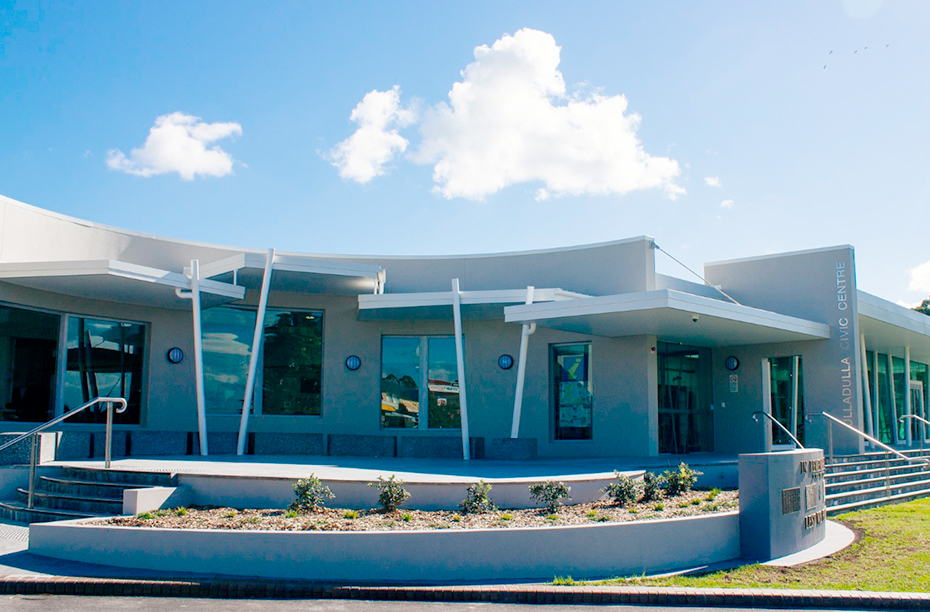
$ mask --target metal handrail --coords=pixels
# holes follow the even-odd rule
[[[752,414],[753,420],[758,423],[758,415],[761,415],[767,418],[784,431],[799,449],[806,449],[791,432],[781,423],[770,414],[762,411],[757,411]]]
[[[899,421],[903,421],[906,419],[915,419],[923,423],[925,427],[921,433],[924,435],[920,436],[920,447],[922,451],[924,447],[924,441],[927,437],[927,433],[926,426],[930,426],[930,421],[924,418],[917,415],[904,415],[899,417]]]
[[[833,415],[824,412],[819,415],[828,418],[831,422],[828,428],[828,455],[832,463],[833,459],[833,446],[832,423],[834,422],[853,432],[868,441],[908,462],[930,465],[930,461],[923,459],[912,458],[885,444],[873,437],[844,422]]]
[[[32,510],[34,501],[35,479],[38,460],[37,444],[38,434],[46,429],[63,421],[83,411],[92,406],[102,403],[106,404],[107,415],[105,435],[105,468],[110,468],[111,460],[111,450],[113,415],[113,405],[118,403],[120,407],[116,409],[117,414],[125,411],[127,407],[127,399],[115,397],[98,397],[27,432],[0,446],[0,451],[12,446],[21,441],[31,437],[31,450],[29,484],[27,507]]]

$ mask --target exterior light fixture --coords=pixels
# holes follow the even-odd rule
[[[728,356],[725,361],[725,365],[726,369],[730,371],[736,371],[739,367],[740,363],[737,357],[733,356]]]
[[[499,367],[503,370],[509,370],[513,366],[514,360],[512,356],[507,354],[503,354],[498,358],[498,363]]]
[[[166,356],[167,362],[174,364],[178,364],[182,362],[184,358],[184,354],[183,350],[177,347],[173,347],[167,351]]]
[[[351,355],[346,358],[345,364],[347,369],[354,371],[359,369],[361,365],[361,359],[355,355]]]

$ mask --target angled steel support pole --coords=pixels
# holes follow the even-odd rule
[[[529,336],[535,333],[537,326],[534,322],[533,324],[523,324],[522,328],[520,349],[518,359],[517,379],[515,393],[511,438],[518,438],[522,409],[523,398],[525,382],[525,370]],[[533,286],[528,286],[527,291],[526,306],[533,303],[535,290]]]
[[[867,350],[866,345],[865,335],[861,333],[860,338],[861,366],[861,373],[864,384],[864,406],[865,432],[874,437],[879,438],[873,419],[872,401],[873,391],[868,374]]]
[[[192,303],[195,379],[196,396],[198,420],[198,430],[201,455],[208,456],[207,433],[207,428],[205,416],[205,404],[202,343],[201,320],[200,277],[199,260],[191,260],[191,290],[176,289],[176,295],[183,299],[190,299]]]
[[[461,419],[461,426],[463,450],[463,460],[470,460],[469,433],[465,377],[465,369],[461,309],[461,303],[459,279],[455,277],[452,281],[453,314],[454,320],[457,366]]]
[[[243,455],[245,451],[249,416],[251,405],[258,362],[260,354],[264,328],[264,321],[275,257],[275,251],[272,247],[267,253],[258,308],[252,342],[250,359],[237,444],[237,455]]]

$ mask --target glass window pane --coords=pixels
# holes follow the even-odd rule
[[[138,424],[140,420],[142,381],[144,362],[144,326],[139,324],[74,317],[70,317],[68,321],[66,370],[63,385],[64,410],[71,410],[97,397],[124,397],[129,404],[125,413],[114,415],[114,423]],[[105,422],[105,411],[88,410],[72,418],[68,422]]]
[[[793,432],[802,445],[804,444],[804,413],[803,360],[797,356],[797,400],[796,421],[793,426],[791,420],[795,388],[794,374],[795,356],[770,358],[771,404],[771,415],[787,429]],[[772,443],[776,445],[794,445],[789,436],[780,428],[773,425],[772,430]]]
[[[455,344],[454,338],[448,337],[434,337],[428,339],[428,366],[429,370],[428,391],[428,428],[461,428],[459,385]]]
[[[421,371],[421,340],[417,337],[382,337],[381,412],[381,426],[387,428],[419,428]]]
[[[593,396],[590,375],[590,344],[554,346],[552,370],[554,395],[554,415],[555,421],[554,436],[555,440],[591,439],[593,431],[592,424],[592,416]]]
[[[246,382],[256,315],[254,311],[228,307],[214,307],[203,311],[201,320],[202,330],[205,401],[207,412],[217,414],[241,414]]]
[[[321,415],[321,386],[323,317],[321,312],[267,310],[264,323],[263,356],[263,396],[262,413],[277,415]]]
[[[658,344],[658,397],[659,453],[686,453],[708,451],[713,449],[713,422],[711,410],[710,351],[706,349],[662,342]]]
[[[59,333],[60,316],[4,306],[0,306],[0,420],[9,421],[45,422],[53,418],[54,384]]]

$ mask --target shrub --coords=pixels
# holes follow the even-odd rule
[[[334,496],[330,488],[322,484],[320,480],[312,473],[309,478],[298,480],[293,486],[296,498],[288,507],[288,509],[299,513],[317,512],[323,507],[327,499],[333,499]]]
[[[664,504],[660,502],[660,503],[655,504],[654,509],[655,511],[660,512],[664,510]]]
[[[455,522],[460,522],[462,521],[462,517],[460,515],[456,514],[455,513],[452,517],[452,520]]]
[[[550,521],[558,521],[558,517],[559,518],[557,514],[551,514],[547,515],[546,519]]]
[[[638,487],[636,481],[627,476],[615,471],[615,475],[618,480],[607,485],[602,490],[613,502],[615,505],[624,506],[636,502],[639,496]]]
[[[289,519],[293,518],[296,518],[298,515],[297,511],[289,510],[285,513],[284,517]]]
[[[668,471],[664,472],[664,476],[666,483],[666,490],[669,496],[673,496],[685,493],[691,490],[697,479],[697,476],[702,474],[691,469],[686,463],[682,462],[675,471]]]
[[[496,507],[489,495],[492,486],[480,479],[478,483],[474,483],[467,488],[467,497],[460,503],[460,507],[464,513],[482,513],[495,511]]]
[[[237,513],[235,509],[231,509],[224,514],[225,518],[233,518],[237,516]]]
[[[502,513],[499,518],[503,521],[507,521],[512,520],[513,516],[512,514],[508,513]]]
[[[597,514],[596,510],[593,509],[588,511],[587,516],[590,519],[594,519],[597,515]]]
[[[393,474],[388,479],[378,476],[378,482],[372,482],[368,483],[368,487],[374,487],[379,489],[379,502],[387,512],[391,512],[396,511],[403,502],[410,498],[410,493],[403,488],[403,481],[397,480]]]
[[[722,491],[718,488],[714,488],[710,490],[704,500],[708,502],[713,502],[716,498]]]
[[[409,513],[403,513],[405,514],[401,515],[401,520],[405,522],[408,522],[412,520],[413,516]]]
[[[532,499],[543,505],[550,514],[555,513],[562,504],[562,499],[570,499],[569,493],[572,488],[563,483],[549,480],[541,483],[536,483],[529,486],[529,489]]]
[[[665,483],[665,477],[651,472],[645,472],[643,479],[642,500],[646,502],[653,501],[661,499],[664,493],[663,486]]]
[[[139,519],[147,520],[151,520],[155,518],[155,516],[149,512],[144,512],[136,515],[136,518]]]
[[[351,520],[358,518],[359,514],[356,510],[346,510],[343,514],[343,518]]]
[[[188,514],[188,510],[184,507],[179,507],[174,511],[179,518]]]

